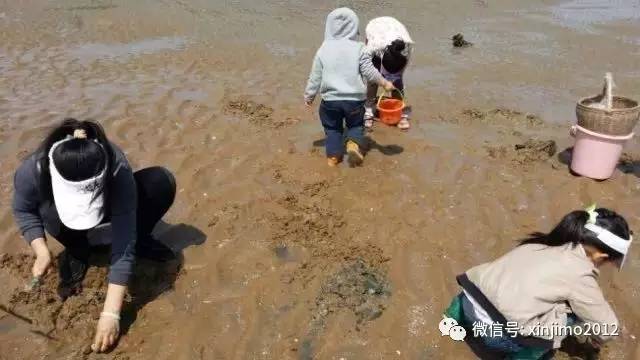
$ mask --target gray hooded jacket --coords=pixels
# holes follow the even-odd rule
[[[328,101],[346,100],[357,101],[366,100],[366,88],[365,81],[381,84],[384,79],[371,62],[372,54],[366,51],[363,43],[356,40],[359,33],[359,20],[355,12],[347,8],[340,8],[331,12],[327,17],[324,42],[318,50],[315,56],[305,93],[305,100],[309,102],[314,100],[319,91],[323,100]]]

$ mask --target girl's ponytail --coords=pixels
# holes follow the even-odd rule
[[[566,215],[556,227],[548,234],[538,232],[533,234],[528,238],[520,242],[520,245],[535,244],[540,244],[550,246],[560,246],[571,243],[575,246],[579,244],[590,245],[609,255],[609,258],[614,261],[622,258],[624,255],[612,249],[600,240],[595,233],[585,228],[585,226],[592,216],[596,225],[610,232],[623,239],[630,239],[631,233],[628,224],[625,219],[614,211],[604,208],[599,208],[592,211],[593,215],[588,211],[584,210],[574,211]]]
[[[382,66],[388,71],[392,73],[396,73],[402,71],[406,66],[408,62],[407,57],[403,53],[406,47],[404,40],[397,39],[387,46],[385,50],[384,54],[382,58]]]
[[[550,246],[561,246],[569,243],[578,244],[586,231],[585,226],[589,218],[589,213],[583,210],[578,210],[567,214],[555,228],[551,232],[547,234],[540,232],[533,233],[526,239],[520,242],[521,245],[530,244],[540,244]]]

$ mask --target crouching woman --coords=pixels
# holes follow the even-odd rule
[[[151,233],[156,224],[173,204],[176,190],[175,179],[169,171],[160,167],[148,168],[133,172],[125,155],[119,148],[108,140],[101,126],[96,122],[67,119],[47,136],[38,149],[23,162],[15,173],[13,208],[14,216],[24,238],[37,256],[32,269],[34,286],[40,281],[52,262],[45,235],[45,230],[65,247],[59,259],[59,280],[58,293],[63,300],[82,291],[82,282],[87,271],[89,256],[93,250],[88,241],[87,232],[102,224],[110,223],[112,227],[112,240],[107,292],[103,310],[98,321],[93,347],[93,351],[105,351],[114,345],[119,335],[121,307],[137,255],[159,261],[167,261],[175,258],[175,254],[167,247],[154,239]]]

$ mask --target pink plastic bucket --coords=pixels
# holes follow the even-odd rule
[[[571,170],[578,174],[589,178],[601,180],[610,178],[613,174],[620,158],[624,144],[635,135],[633,133],[622,136],[616,136],[603,134],[591,131],[575,124],[571,129],[570,133],[576,140],[572,155]]]

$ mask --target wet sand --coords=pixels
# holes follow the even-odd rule
[[[0,359],[474,359],[469,347],[440,336],[437,326],[444,308],[459,290],[453,277],[470,267],[501,255],[531,231],[550,229],[566,212],[593,203],[619,210],[636,230],[639,225],[640,142],[632,140],[624,166],[609,181],[599,182],[572,176],[559,155],[572,144],[568,134],[576,100],[600,90],[604,71],[614,71],[618,93],[640,99],[638,63],[640,5],[630,1],[456,1],[339,2],[354,8],[364,21],[378,15],[394,15],[406,23],[419,46],[406,80],[415,120],[408,134],[376,124],[364,168],[327,169],[323,153],[323,134],[315,112],[301,106],[301,93],[313,55],[322,38],[324,17],[335,3],[285,0],[259,4],[242,1],[218,3],[201,0],[12,2],[0,0],[0,233],[0,280],[6,290],[0,293],[0,303],[35,322],[32,326],[0,313]],[[124,334],[116,350],[103,356],[85,352],[104,293],[104,261],[96,257],[82,296],[62,305],[53,297],[56,273],[49,274],[47,285],[36,294],[21,293],[29,271],[28,249],[19,236],[10,211],[13,173],[22,158],[36,147],[46,130],[66,116],[99,120],[137,168],[161,164],[176,172],[179,196],[157,235],[184,256],[180,264],[139,264],[124,315]],[[604,270],[601,283],[623,325],[620,338],[605,349],[603,359],[640,359],[640,284],[640,252],[634,248],[623,272]],[[474,47],[453,51],[449,38],[461,31]]]

